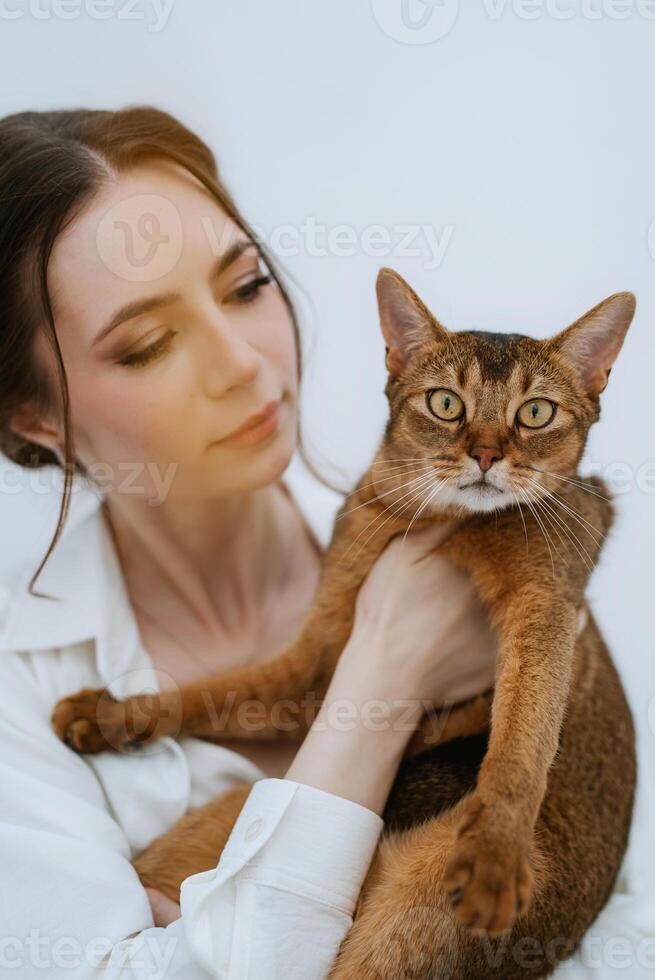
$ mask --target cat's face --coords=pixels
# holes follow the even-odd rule
[[[382,270],[378,279],[381,325],[387,348],[389,419],[382,448],[373,470],[377,496],[407,513],[424,515],[452,507],[470,512],[490,512],[543,497],[562,488],[574,475],[590,427],[599,415],[599,398],[634,312],[634,296],[624,292],[609,298],[566,330],[543,341],[516,334],[497,334],[478,331],[449,332],[441,326],[404,281],[390,270]]]

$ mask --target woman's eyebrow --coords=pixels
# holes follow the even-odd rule
[[[147,313],[152,312],[180,298],[178,292],[168,292],[133,301],[118,309],[96,336],[92,343],[93,347],[119,325],[128,320]],[[251,239],[239,239],[217,258],[210,271],[209,281],[212,281],[220,276],[229,266],[235,262],[244,251],[251,247],[257,247]]]

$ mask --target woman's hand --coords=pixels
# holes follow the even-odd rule
[[[145,888],[147,894],[153,915],[154,925],[158,927],[165,927],[180,917],[180,906],[157,889],[151,888]]]
[[[353,633],[360,656],[362,648],[370,650],[375,662],[370,665],[372,669],[384,672],[397,688],[397,698],[417,698],[431,701],[435,706],[461,701],[481,693],[493,686],[498,644],[485,610],[469,575],[435,550],[456,527],[453,522],[438,524],[394,538],[385,549],[365,579],[357,598]]]
[[[358,593],[353,631],[339,659],[321,708],[286,776],[342,796],[381,813],[407,744],[429,704],[465,698],[492,686],[496,645],[469,579],[445,559],[431,553],[456,526],[441,524],[392,540],[371,570]]]

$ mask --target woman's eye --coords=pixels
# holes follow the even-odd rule
[[[170,331],[153,344],[140,351],[127,355],[120,359],[119,363],[128,366],[141,366],[153,360],[167,349],[175,333]]]
[[[226,296],[225,301],[238,304],[248,303],[254,301],[262,288],[272,282],[273,278],[271,274],[266,274],[251,279],[243,284]]]
[[[554,416],[555,412],[555,404],[548,400],[538,398],[525,403],[518,409],[516,417],[518,423],[524,427],[533,428],[541,428],[550,422]]]
[[[432,414],[441,420],[450,421],[457,420],[463,416],[464,412],[464,403],[460,396],[453,392],[447,389],[437,389],[427,393],[427,401],[428,407]]]

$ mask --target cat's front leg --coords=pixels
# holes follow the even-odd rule
[[[238,738],[249,740],[299,741],[304,735],[320,705],[324,683],[319,671],[319,663],[309,633],[305,632],[294,645],[277,658],[246,668],[212,676],[184,687],[159,693],[141,693],[119,700],[103,689],[85,689],[62,699],[56,704],[51,717],[52,725],[59,738],[75,751],[86,754],[108,750],[121,751],[152,742],[164,736],[192,735],[197,737]]]
[[[180,729],[180,696],[170,697],[171,705],[167,708],[165,696],[143,694],[120,700],[116,698],[106,689],[85,688],[61,699],[56,703],[51,715],[51,724],[58,737],[75,751],[88,754],[109,750],[121,751],[169,734],[177,734]]]
[[[546,788],[547,774],[556,754],[569,690],[576,636],[577,608],[564,597],[545,594],[545,590],[525,589],[512,597],[504,614],[488,751],[480,769],[477,787],[467,802],[444,873],[444,883],[459,922],[478,932],[496,937],[510,928],[516,916],[526,911],[531,900],[533,875],[531,864],[534,826]]]
[[[313,722],[337,659],[352,628],[352,613],[359,583],[351,570],[348,582],[334,563],[326,567],[317,596],[299,637],[278,656],[242,668],[211,676],[189,685],[161,693],[142,693],[120,700],[104,689],[85,689],[62,699],[56,704],[51,717],[52,725],[59,738],[77,752],[94,753],[106,750],[120,751],[167,736],[190,735],[204,737],[299,741]]]

